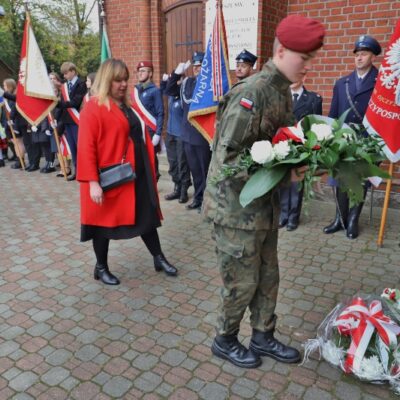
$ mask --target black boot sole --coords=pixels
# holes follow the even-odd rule
[[[94,278],[95,280],[99,280],[103,283],[107,285],[119,285],[120,283],[119,279],[115,277],[116,279],[117,280],[112,282],[104,280],[96,270],[94,272]]]
[[[250,341],[250,343],[249,348],[256,354],[260,355],[258,356],[263,356],[272,358],[280,362],[291,364],[292,363],[297,363],[301,361],[301,355],[295,358],[289,359],[280,357],[273,353],[270,353],[264,350],[254,346]]]
[[[170,276],[174,276],[174,277],[178,275],[178,271],[174,272],[170,272],[166,271],[163,267],[158,265],[154,265],[154,268],[156,272],[159,272],[164,271],[166,275]]]
[[[262,363],[262,361],[260,358],[257,362],[249,364],[250,363],[241,363],[231,358],[219,348],[218,347],[214,341],[211,347],[212,354],[220,358],[228,361],[237,366],[242,368],[246,368],[250,369],[259,367]]]

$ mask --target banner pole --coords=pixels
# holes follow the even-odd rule
[[[60,165],[62,172],[64,176],[65,180],[67,180],[67,176],[66,169],[63,156],[61,151],[60,144],[59,136],[56,125],[55,127],[54,125],[53,130],[54,136],[58,152],[57,155]],[[50,112],[49,115],[51,121],[55,121],[53,117],[52,112]]]
[[[14,141],[14,145],[16,150],[17,156],[21,164],[22,169],[25,170],[25,168],[24,155],[23,155],[16,137],[16,135],[12,125],[10,122],[11,120],[7,112],[6,113],[6,118],[9,124],[8,124]]]
[[[389,206],[390,194],[392,184],[392,180],[391,178],[387,180],[386,187],[384,203],[382,211],[380,227],[377,243],[378,246],[381,247],[383,246],[383,239],[385,228],[387,216],[388,206]],[[389,166],[389,170],[388,172],[392,177],[394,166],[394,164],[391,162]]]

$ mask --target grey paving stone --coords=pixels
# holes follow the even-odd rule
[[[52,327],[48,324],[43,322],[44,323],[39,323],[34,325],[30,328],[26,332],[32,336],[40,336],[42,335],[50,329]]]
[[[161,360],[167,364],[173,366],[177,366],[181,364],[186,358],[187,357],[186,353],[176,349],[171,349],[161,356]]]
[[[3,373],[2,376],[3,377],[9,381],[16,377],[17,376],[22,372],[21,370],[15,367],[12,367]]]
[[[318,388],[314,387],[309,387],[306,391],[303,398],[305,400],[327,400],[334,399],[334,397],[328,392]]]
[[[187,387],[195,392],[197,392],[201,390],[205,385],[205,383],[204,381],[197,378],[193,378],[188,382]]]
[[[134,384],[135,387],[144,392],[149,393],[155,390],[155,388],[161,384],[162,380],[160,376],[152,372],[144,372],[142,375],[135,379]]]
[[[50,386],[55,386],[59,384],[64,380],[70,375],[69,371],[61,367],[57,366],[52,368],[48,371],[42,376],[41,375],[41,380],[45,383]]]
[[[102,386],[108,381],[109,381],[111,377],[112,376],[102,371],[93,378],[93,381]]]
[[[60,383],[60,386],[69,392],[74,388],[80,384],[80,381],[77,379],[71,376],[68,376],[64,381]]]
[[[86,345],[82,347],[75,353],[75,357],[83,361],[89,361],[96,357],[101,351],[98,347],[91,345]]]
[[[149,354],[140,354],[139,356],[135,358],[132,362],[132,366],[133,366],[143,371],[146,371],[152,369],[159,361],[159,359],[153,355]]]
[[[33,385],[38,381],[38,375],[30,371],[29,371],[21,373],[14,378],[9,381],[9,386],[14,390],[18,392],[21,392],[25,391]]]
[[[36,313],[31,317],[34,321],[38,322],[42,322],[46,321],[54,316],[54,313],[50,311],[44,310],[43,310]]]
[[[107,330],[104,334],[104,336],[112,340],[118,340],[127,333],[127,329],[124,328],[119,326],[114,326]]]
[[[16,361],[26,356],[27,354],[28,353],[21,349],[19,349],[9,355],[8,357],[15,361]]]
[[[199,394],[201,399],[207,400],[211,399],[216,400],[224,400],[228,398],[228,393],[229,395],[228,389],[220,384],[216,383],[208,383],[200,390]]]
[[[132,385],[131,381],[125,378],[121,377],[113,377],[105,383],[103,387],[103,391],[107,394],[115,398],[123,398],[123,395],[129,390]]]
[[[16,395],[12,397],[12,400],[35,400],[34,397],[33,397],[26,393],[20,393],[16,394]]]
[[[340,381],[336,383],[335,391],[335,395],[336,395],[338,399],[345,400],[351,399],[352,400],[357,400],[361,399],[361,392],[360,388],[353,384],[351,384],[344,382]]]
[[[119,313],[113,312],[114,313],[110,313],[104,318],[104,322],[111,325],[115,325],[120,323],[127,318],[123,315]]]
[[[171,394],[174,390],[175,388],[169,384],[165,382],[162,383],[156,388],[155,393],[159,394],[163,398],[169,398]]]
[[[81,333],[77,336],[77,340],[81,342],[82,343],[87,344],[94,343],[100,335],[99,332],[96,331],[92,329],[90,330],[86,330]]]
[[[0,344],[0,357],[5,357],[19,349],[19,344],[12,340],[9,340]]]
[[[164,296],[154,296],[150,301],[150,303],[156,306],[162,306],[166,305],[169,301],[169,298]]]
[[[246,378],[238,378],[232,386],[231,389],[232,392],[242,398],[254,398],[255,395],[259,388],[259,386],[257,383]]]
[[[65,349],[58,349],[46,356],[46,362],[53,366],[59,366],[64,364],[65,363],[73,356],[71,352]]]
[[[25,329],[22,328],[17,326],[13,326],[1,332],[1,337],[6,340],[14,339],[15,338],[25,332]]]
[[[176,347],[182,340],[182,336],[170,333],[165,333],[167,334],[163,334],[156,340],[159,345],[166,347]]]

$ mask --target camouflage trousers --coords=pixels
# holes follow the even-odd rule
[[[267,331],[274,328],[276,318],[274,313],[276,305],[279,282],[279,271],[277,253],[278,230],[259,230],[253,231],[230,228],[216,224],[214,224],[213,236],[216,242],[217,262],[223,283],[221,290],[221,299],[217,323],[217,335],[229,335],[237,332],[247,307],[251,310],[250,321],[252,327],[260,331]]]

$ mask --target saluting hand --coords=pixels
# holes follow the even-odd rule
[[[90,181],[89,186],[90,184],[90,197],[95,204],[101,205],[103,202],[104,198],[102,189],[97,181]]]

